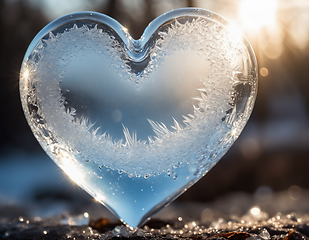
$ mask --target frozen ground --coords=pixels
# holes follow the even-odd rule
[[[272,239],[307,239],[309,236],[309,215],[302,213],[283,214],[279,212],[271,217],[257,206],[253,207],[243,216],[229,215],[225,214],[215,207],[222,201],[230,202],[228,198],[212,203],[211,205],[197,204],[192,203],[188,204],[174,204],[164,210],[157,216],[156,220],[152,220],[142,227],[132,231],[115,220],[104,218],[104,215],[97,219],[91,219],[91,215],[87,212],[79,214],[73,214],[65,213],[51,217],[46,218],[36,217],[27,217],[27,210],[10,207],[15,210],[15,214],[20,213],[20,217],[1,217],[0,222],[0,239],[118,239],[199,239],[230,239],[234,240],[249,239],[259,239],[263,240]],[[285,199],[289,202],[290,195],[286,192],[282,192],[276,199],[282,201]],[[234,194],[231,199],[242,202],[244,196],[241,194]],[[2,206],[1,212],[8,207]],[[194,213],[196,220],[192,220]]]
[[[227,195],[209,203],[183,202],[175,202],[157,214],[151,222],[133,232],[124,226],[103,207],[72,183],[47,156],[26,156],[22,154],[17,154],[13,157],[6,157],[5,161],[0,161],[0,239],[110,239],[120,237],[127,237],[131,239],[230,239],[234,240],[243,239],[309,239],[309,191],[293,185],[288,190],[280,192],[273,192],[269,187],[261,187],[252,195],[240,192]]]

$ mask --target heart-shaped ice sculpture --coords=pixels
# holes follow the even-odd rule
[[[50,23],[36,36],[30,45],[23,60],[20,77],[20,89],[23,108],[29,124],[35,136],[48,155],[78,184],[97,200],[107,207],[122,221],[133,228],[141,225],[155,213],[172,201],[209,171],[227,151],[239,135],[251,114],[257,91],[257,63],[250,45],[245,38],[222,18],[214,13],[201,9],[187,8],[172,11],[159,17],[149,24],[141,38],[137,40],[132,39],[127,30],[116,21],[105,15],[93,12],[83,12],[65,16]]]

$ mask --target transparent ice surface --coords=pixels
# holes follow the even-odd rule
[[[20,86],[22,103],[28,122],[41,145],[52,159],[75,181],[100,202],[104,204],[124,222],[133,227],[140,225],[156,212],[174,199],[210,170],[225,153],[240,134],[251,113],[257,90],[257,67],[254,55],[248,42],[216,14],[199,9],[180,9],[161,16],[151,23],[139,40],[134,40],[120,24],[104,15],[93,13],[78,13],[61,18],[51,23],[38,34],[29,47],[22,65]]]

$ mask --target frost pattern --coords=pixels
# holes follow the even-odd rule
[[[200,18],[196,18],[183,24],[176,21],[167,28],[157,31],[159,37],[151,50],[149,64],[140,74],[134,74],[124,58],[125,50],[121,44],[112,36],[96,27],[90,29],[85,25],[79,28],[76,25],[63,33],[54,34],[50,33],[48,38],[42,39],[24,64],[21,73],[29,70],[30,76],[21,80],[22,99],[28,120],[41,145],[57,163],[61,165],[63,153],[70,155],[70,159],[78,161],[91,161],[102,167],[119,170],[130,175],[143,176],[159,174],[163,172],[173,173],[175,169],[181,166],[189,165],[194,174],[203,174],[211,168],[225,153],[236,139],[242,130],[251,112],[255,94],[255,79],[247,71],[248,78],[240,77],[246,74],[247,63],[242,60],[241,55],[245,48],[238,42],[233,40],[227,28],[219,23]],[[168,127],[162,122],[158,122],[147,119],[155,134],[154,138],[149,136],[147,141],[141,140],[125,126],[123,126],[123,140],[116,141],[107,133],[99,134],[93,123],[89,122],[86,116],[78,117],[75,108],[65,108],[66,100],[59,85],[66,73],[59,65],[66,66],[74,58],[77,51],[86,51],[94,48],[98,54],[109,53],[110,57],[109,61],[110,67],[123,78],[136,84],[143,84],[164,62],[166,58],[176,52],[190,50],[200,55],[208,62],[210,67],[208,76],[200,76],[199,81],[205,86],[199,90],[200,96],[196,98],[198,104],[192,106],[194,113],[183,116],[183,122],[179,122],[174,119],[174,125]],[[246,100],[237,88],[246,88],[252,94]],[[75,41],[81,41],[84,45],[74,45]]]

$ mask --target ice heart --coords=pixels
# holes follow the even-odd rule
[[[29,124],[35,136],[48,155],[78,184],[97,200],[108,208],[125,223],[133,228],[141,225],[155,213],[172,201],[209,171],[227,151],[240,134],[250,115],[255,99],[257,87],[257,66],[254,54],[248,42],[223,19],[219,16],[206,10],[189,8],[175,10],[161,16],[152,22],[139,40],[132,39],[125,28],[114,20],[102,14],[91,12],[83,12],[65,16],[49,24],[34,38],[27,51],[22,65],[20,77],[20,89],[23,108]]]

